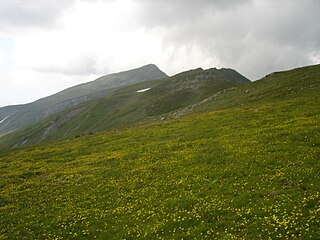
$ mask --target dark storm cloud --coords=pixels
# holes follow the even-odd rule
[[[138,1],[141,5],[138,21],[147,28],[159,28],[166,29],[164,39],[165,44],[172,46],[191,45],[197,46],[206,55],[218,59],[222,66],[236,68],[252,79],[261,77],[269,72],[314,63],[314,58],[320,54],[320,28],[318,22],[320,14],[320,1],[314,0],[285,0],[281,1],[275,0],[216,1],[212,0],[188,1],[177,0],[151,1]]]

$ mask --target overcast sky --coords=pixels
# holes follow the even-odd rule
[[[320,0],[160,0],[4,0],[0,0],[0,106],[29,102],[54,93],[70,86],[95,79],[100,76],[153,63],[169,75],[194,68],[226,67],[235,69],[251,80],[256,80],[273,71],[283,70],[305,65],[320,63]]]

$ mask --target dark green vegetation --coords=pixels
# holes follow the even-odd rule
[[[168,76],[160,70],[154,65],[150,64],[145,66],[127,71],[103,76],[93,81],[75,86],[64,90],[56,94],[44,98],[28,104],[4,107],[0,109],[0,121],[5,119],[0,125],[0,136],[4,134],[24,128],[45,118],[54,114],[78,105],[81,103],[86,102],[105,96],[111,95],[116,90],[122,87],[149,80],[156,80],[164,78]]]
[[[88,102],[55,115],[43,121],[25,129],[8,135],[0,139],[0,145],[4,146],[13,147],[21,145],[27,145],[56,140],[65,139],[91,133],[100,132],[106,130],[124,128],[142,121],[155,122],[162,118],[162,114],[168,113],[183,107],[189,106],[214,94],[225,89],[234,87],[250,81],[232,69],[209,69],[207,70],[197,69],[181,73],[172,77],[154,81],[147,81],[119,89],[111,96]],[[137,91],[151,88],[144,92],[137,92]]]
[[[199,104],[185,117],[120,130],[89,135],[62,142],[4,152],[0,156],[0,239],[285,239],[318,239],[320,224],[320,163],[320,65],[275,74],[256,82],[239,86],[235,89],[216,94]]]

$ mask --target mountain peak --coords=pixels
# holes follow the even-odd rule
[[[109,74],[101,77],[93,81],[74,86],[55,94],[38,100],[27,105],[17,106],[13,106],[8,110],[5,108],[0,108],[0,119],[1,121],[7,117],[10,117],[8,124],[1,124],[0,129],[0,135],[11,131],[19,129],[45,118],[53,114],[91,100],[111,95],[116,89],[146,81],[163,79],[168,77],[165,73],[158,68],[155,64],[149,64],[138,68],[116,73]],[[14,119],[11,118],[14,115]]]
[[[145,65],[140,68],[152,68],[155,69],[153,68],[159,69],[155,64],[152,63]]]
[[[145,65],[135,69],[129,70],[130,71],[135,71],[139,70],[137,71],[150,72],[154,72],[152,73],[156,74],[154,73],[159,74],[161,75],[161,77],[167,76],[164,72],[160,70],[158,66],[152,63]]]

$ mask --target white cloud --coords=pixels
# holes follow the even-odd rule
[[[4,54],[3,50],[0,49],[0,66],[4,58]]]
[[[0,0],[0,34],[14,43],[9,48],[7,43],[0,42],[0,105],[34,100],[75,84],[94,79],[100,75],[129,69],[153,62],[170,75],[195,67],[231,67],[253,80],[259,78],[270,72],[320,62],[320,30],[317,19],[320,14],[320,1],[312,0],[285,0],[281,1],[271,0],[247,0],[243,1],[219,0],[164,0],[160,1],[138,0],[72,0],[68,1],[60,0],[53,1],[39,0]]]
[[[56,73],[47,73],[41,72],[25,69],[21,69],[15,72],[8,72],[4,74],[0,72],[0,81],[1,85],[0,92],[0,102],[2,106],[30,102],[43,97],[53,94],[62,90],[80,83],[86,82],[98,77],[97,75],[91,75],[77,76],[67,75]]]
[[[142,63],[149,59],[145,52],[152,55],[158,50],[162,40],[150,33],[138,28],[132,29],[128,28],[127,22],[130,22],[130,14],[129,9],[135,5],[129,1],[118,1],[116,2],[99,2],[95,4],[90,4],[86,2],[79,2],[75,7],[73,12],[63,17],[64,28],[50,31],[41,31],[17,38],[17,47],[14,53],[14,57],[18,65],[22,68],[26,68],[46,72],[58,72],[68,74],[82,74],[97,73],[102,74],[108,71],[115,71],[133,66],[138,63]]]

